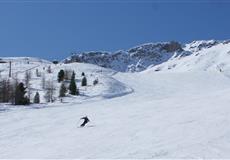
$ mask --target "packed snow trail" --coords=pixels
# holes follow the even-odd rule
[[[0,157],[3,158],[230,158],[229,148],[230,149],[229,137],[230,129],[229,127],[230,119],[229,97],[230,93],[230,80],[219,73],[213,72],[160,73],[148,71],[145,72],[132,74],[128,73],[118,73],[112,77],[133,88],[134,92],[125,96],[87,103],[77,104],[72,103],[68,104],[64,104],[60,107],[49,107],[41,109],[24,109],[0,113]],[[91,121],[88,125],[93,127],[79,128],[77,123],[80,117],[88,115]]]

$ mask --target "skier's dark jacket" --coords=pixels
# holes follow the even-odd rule
[[[84,120],[84,121],[81,125],[81,127],[83,127],[90,121],[87,116],[80,118]]]

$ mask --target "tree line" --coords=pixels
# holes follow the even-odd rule
[[[32,103],[40,103],[40,95],[38,91],[35,94],[33,98],[31,98],[31,83],[30,83],[32,75],[30,71],[26,71],[25,73],[24,82],[19,82],[18,78],[4,79],[0,79],[0,103],[11,103],[15,105],[28,105]],[[65,70],[65,72],[62,68],[58,73],[57,78],[58,83],[62,83],[60,85],[59,92],[59,96],[60,98],[65,97],[68,93],[71,95],[80,95],[79,88],[78,88],[76,83],[75,72],[70,70]],[[44,73],[42,74],[36,69],[35,75],[41,78],[41,87],[45,92],[44,99],[45,97],[46,102],[54,102],[55,100],[54,96],[56,88],[53,81],[51,80],[46,80],[45,74]],[[84,72],[82,72],[81,86],[87,86],[87,80],[86,76]],[[98,83],[98,79],[97,79],[93,81],[93,85],[96,85]],[[49,72],[47,73],[52,73],[50,67],[48,67]],[[32,101],[30,100],[33,99]]]

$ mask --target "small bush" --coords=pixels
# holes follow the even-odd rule
[[[87,86],[87,80],[85,76],[82,78],[81,86]]]

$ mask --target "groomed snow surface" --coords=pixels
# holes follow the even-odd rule
[[[111,70],[101,68],[94,65],[77,63],[75,64],[51,66],[56,68],[53,75],[53,80],[56,81],[57,72],[62,68],[73,68],[76,72],[76,79],[80,78],[80,74],[83,70],[88,77],[90,86],[79,89],[84,94],[79,97],[68,97],[64,99],[65,103],[61,103],[57,100],[54,104],[42,104],[38,106],[34,105],[27,107],[20,106],[14,107],[7,105],[1,105],[2,111],[0,114],[0,158],[143,158],[230,158],[230,106],[230,79],[222,73],[218,71],[183,71],[178,72],[168,71],[156,72],[152,69],[147,70],[139,73],[117,73]],[[85,128],[79,128],[80,123],[79,119],[87,114],[91,121]],[[92,86],[92,80],[96,77],[100,80],[98,86]],[[39,88],[39,81],[33,78],[34,88]],[[39,67],[43,67],[41,63]]]

